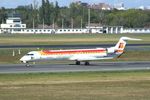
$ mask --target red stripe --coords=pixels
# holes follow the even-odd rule
[[[53,50],[52,51],[50,50],[43,50],[42,53],[46,55],[57,54],[68,54],[81,53],[103,53],[107,51],[104,49],[92,49],[94,50],[90,49],[92,50],[64,50],[60,51],[56,50],[57,51]]]

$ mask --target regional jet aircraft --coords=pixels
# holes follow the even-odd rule
[[[126,45],[126,41],[129,40],[140,40],[142,39],[138,39],[126,37],[121,37],[119,41],[114,47],[104,48],[87,49],[80,49],[64,50],[48,50],[36,51],[32,51],[23,56],[20,60],[21,62],[26,64],[26,66],[30,66],[27,64],[30,62],[36,62],[48,60],[69,60],[77,62],[74,64],[79,65],[80,65],[81,62],[83,62],[86,64],[84,65],[89,65],[90,60],[91,61],[107,59],[112,59],[116,57],[120,57],[124,52],[125,47]]]

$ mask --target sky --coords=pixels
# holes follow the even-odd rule
[[[135,8],[142,6],[150,6],[150,0],[80,0],[80,1],[92,4],[95,3],[95,4],[98,3],[107,3],[111,5],[114,5],[115,3],[122,2],[124,3],[125,7],[129,8],[133,8],[137,7]],[[28,5],[34,2],[32,1],[34,0],[0,0],[0,7],[11,8],[15,8],[20,5]],[[71,2],[75,1],[79,1],[77,0],[57,0],[59,4],[61,6],[68,6]],[[51,2],[55,2],[56,0],[48,0]],[[40,4],[42,0],[37,0],[39,3]]]

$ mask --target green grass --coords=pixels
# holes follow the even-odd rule
[[[53,100],[149,100],[150,96],[149,94],[150,92],[150,71],[126,71],[122,72],[88,72],[66,73],[43,73],[37,74],[1,74],[0,77],[0,100]]]
[[[0,56],[1,54],[0,58],[0,62],[1,64],[4,63],[2,64],[15,63],[20,63],[19,60],[22,56],[26,54],[30,51],[34,50],[38,50],[36,49],[20,49],[21,51],[21,55],[19,55],[19,53],[18,49],[0,49]],[[15,51],[15,56],[13,56],[13,51]]]
[[[2,34],[1,36],[0,34],[0,45],[16,45],[20,44],[21,45],[25,44],[32,45],[43,44],[56,45],[73,44],[99,44],[106,43],[104,44],[111,43],[116,43],[119,39],[120,37],[125,36],[136,38],[139,38],[144,40],[142,41],[132,41],[128,43],[150,43],[150,38],[149,40],[150,34],[34,34],[36,35],[32,34],[21,35],[19,34],[10,34],[6,35]]]
[[[120,72],[87,72],[65,73],[49,73],[27,74],[0,74],[0,100],[149,100],[150,96],[150,71],[126,71]],[[45,35],[20,35],[16,34],[14,35],[0,35],[0,45],[25,44],[35,45],[38,44],[48,44],[52,45],[63,44],[89,44],[112,43],[116,43],[121,36],[127,36],[131,37],[140,38],[144,41],[134,42],[128,42],[131,43],[150,43],[149,34],[120,34],[116,35],[110,34],[109,35],[103,34],[85,34],[77,35],[79,34]],[[17,49],[15,49],[16,55],[15,57],[12,57],[12,53],[13,49],[0,49],[0,62],[5,64],[10,63],[19,63],[19,59],[25,54],[29,51],[36,50],[38,49],[21,49],[21,55],[18,55]],[[150,61],[150,55],[149,51],[128,51],[118,59],[110,60],[111,61]],[[54,61],[49,63],[55,63]],[[70,63],[69,61],[64,63]]]
[[[30,51],[36,51],[39,49],[20,49],[21,51],[21,55],[18,54],[18,49],[14,49],[15,53],[15,56],[12,56],[13,52],[13,49],[0,49],[0,56],[1,54],[0,59],[0,63],[3,64],[13,63],[16,64],[20,63],[19,59],[24,55],[26,54]],[[111,60],[101,60],[101,62],[104,61],[150,61],[150,55],[149,51],[129,51],[127,50],[120,58],[116,58]],[[43,63],[50,63],[55,64],[55,63],[59,64],[57,63],[64,64],[62,63],[68,64],[73,63],[75,62],[65,61],[50,61],[46,62]],[[38,62],[41,63],[43,62]],[[98,62],[100,62],[99,60]]]
[[[1,34],[0,37],[0,45],[28,45],[35,45],[39,44],[44,45],[42,44],[56,45],[73,44],[71,45],[80,44],[103,44],[101,43],[108,44],[116,44],[120,37],[125,36],[143,39],[142,41],[130,41],[127,43],[150,43],[150,38],[149,40],[150,34],[29,34],[22,34],[24,35],[16,34]],[[19,63],[19,59],[25,54],[30,51],[34,50],[38,50],[36,49],[21,49],[22,54],[20,55],[17,54],[18,52],[19,51],[15,49],[16,55],[15,57],[12,57],[12,49],[0,49],[0,63]],[[125,53],[120,59],[110,60],[111,61],[127,61],[129,60],[134,61],[132,60],[141,61],[148,61],[150,60],[150,56],[148,51],[139,51],[133,52],[131,51]],[[41,48],[40,49],[41,51]]]

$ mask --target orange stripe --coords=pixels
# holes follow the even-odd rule
[[[120,53],[124,52],[124,50],[117,50],[116,52]]]
[[[44,50],[39,53],[42,55],[58,55],[71,54],[83,54],[96,53],[104,53],[107,51],[104,49],[99,49],[101,50],[94,49],[96,50],[92,49],[94,50],[72,50],[68,51],[70,50],[64,51],[66,50],[62,51],[64,50],[60,51],[56,50],[57,51],[53,50],[51,51],[49,50]]]

